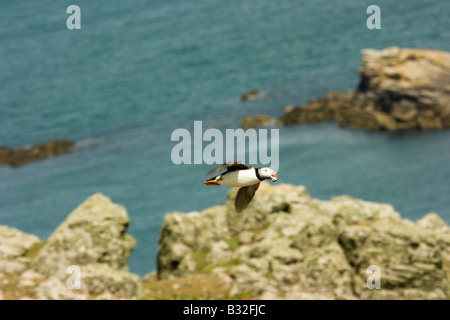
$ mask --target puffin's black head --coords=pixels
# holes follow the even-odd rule
[[[276,182],[278,178],[276,172],[270,168],[266,167],[262,167],[257,169],[258,170],[258,174],[264,179],[271,179],[271,182]]]

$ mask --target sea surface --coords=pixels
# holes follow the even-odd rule
[[[76,152],[17,168],[0,166],[0,224],[12,226],[45,239],[88,196],[100,192],[126,207],[131,221],[128,233],[137,239],[137,245],[129,261],[130,271],[143,275],[155,270],[159,233],[165,214],[174,211],[189,212],[224,204],[228,187],[204,187],[204,174],[212,167],[205,164],[175,166],[170,156],[176,142],[171,141],[171,133],[179,127],[193,132],[194,121],[202,121],[204,128],[238,128],[241,116],[263,113],[278,117],[289,104],[303,104],[330,91],[346,91],[356,88],[361,60],[361,50],[365,48],[381,49],[392,46],[436,49],[450,51],[450,1],[369,1],[227,0],[176,0],[40,1],[8,0],[0,2],[0,145],[16,147],[62,138],[76,141]],[[305,185],[313,197],[323,199],[344,194],[367,200],[392,204],[402,217],[415,220],[430,212],[436,212],[450,224],[450,131],[432,132],[411,131],[395,133],[340,129],[335,122],[279,128],[279,182]],[[381,8],[381,30],[370,30],[366,27],[367,7],[375,3]],[[73,3],[81,8],[81,30],[68,30],[66,8]],[[260,89],[266,94],[259,100],[242,103],[238,97],[251,89]]]

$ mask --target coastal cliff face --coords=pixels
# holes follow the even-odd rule
[[[362,51],[362,66],[360,70],[360,83],[357,89],[346,93],[332,92],[322,98],[310,100],[308,104],[297,106],[291,105],[287,107],[282,115],[277,119],[277,123],[282,126],[327,121],[338,121],[340,126],[359,128],[369,130],[401,130],[415,128],[426,130],[436,130],[450,128],[450,53],[435,50],[421,49],[409,49],[393,47],[382,50],[366,49]],[[260,125],[258,121],[252,122],[248,116],[241,125],[248,127]]]
[[[324,201],[311,198],[304,187],[287,185],[272,187],[263,183],[250,206],[239,215],[233,210],[233,200],[237,190],[230,191],[226,206],[210,208],[202,212],[168,214],[165,218],[161,233],[157,275],[159,279],[182,278],[196,273],[217,275],[230,285],[231,294],[247,294],[258,299],[448,299],[450,295],[450,285],[448,279],[450,264],[450,228],[435,214],[428,214],[416,223],[402,219],[391,205],[374,203],[343,196]],[[380,289],[369,289],[367,283],[371,273],[370,266],[376,266],[380,272]]]
[[[128,271],[127,261],[136,241],[126,233],[129,221],[125,208],[112,202],[102,194],[94,194],[72,212],[47,240],[43,241],[34,236],[6,226],[0,226],[0,299],[250,299],[450,299],[450,227],[434,213],[425,216],[415,223],[404,219],[390,205],[370,202],[343,196],[324,201],[311,198],[305,187],[282,184],[275,187],[263,183],[248,208],[239,214],[234,211],[234,198],[238,190],[231,188],[225,205],[213,207],[200,212],[166,214],[161,231],[158,270],[142,278]],[[79,288],[73,287],[75,274],[70,266],[80,268]],[[379,290],[373,270],[373,265],[379,272]]]

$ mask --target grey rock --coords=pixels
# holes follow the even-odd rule
[[[139,297],[141,292],[141,279],[128,271],[127,261],[130,254],[135,245],[135,241],[131,236],[126,234],[129,221],[127,213],[124,207],[113,203],[110,199],[101,194],[96,194],[90,197],[70,214],[66,219],[45,242],[41,242],[37,237],[26,234],[16,229],[0,226],[0,278],[9,297],[16,299],[62,299],[66,300],[79,299],[131,299]]]
[[[30,255],[29,254],[32,249],[40,245],[40,241],[38,237],[23,232],[14,228],[0,225],[0,272],[19,274],[27,268],[31,261]]]
[[[71,265],[83,266],[93,264],[105,264],[117,270],[127,270],[127,261],[130,254],[135,245],[135,240],[125,233],[129,223],[126,209],[119,205],[112,203],[110,199],[101,194],[95,194],[89,198],[71,213],[63,223],[54,231],[33,261],[31,265],[34,270],[47,276],[52,275],[65,279],[67,267]]]
[[[228,278],[232,288],[231,294],[249,293],[261,299],[449,299],[450,285],[448,280],[450,243],[448,237],[449,227],[436,215],[427,215],[416,223],[401,218],[391,205],[364,201],[346,196],[335,197],[328,201],[312,199],[303,186],[279,185],[275,187],[262,183],[255,197],[247,209],[237,215],[232,208],[236,190],[230,190],[226,206],[211,208],[205,211],[186,214],[177,213],[166,215],[160,240],[161,247],[158,263],[158,278],[163,279],[182,277],[197,273],[214,272]],[[374,265],[381,269],[381,290],[369,289],[367,282],[369,278],[368,268]],[[212,221],[220,221],[220,229],[200,226],[212,226]]]

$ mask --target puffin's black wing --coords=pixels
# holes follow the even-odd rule
[[[221,166],[220,166],[213,169],[206,174],[207,175],[211,175],[211,174],[223,171],[226,169],[228,171],[233,171],[247,169],[251,168],[251,167],[241,163],[240,161],[233,161],[222,164]]]
[[[250,202],[254,196],[254,195],[260,184],[261,183],[257,183],[257,184],[245,187],[243,187],[239,189],[235,199],[235,208],[237,213],[239,213],[244,209],[245,209]]]

